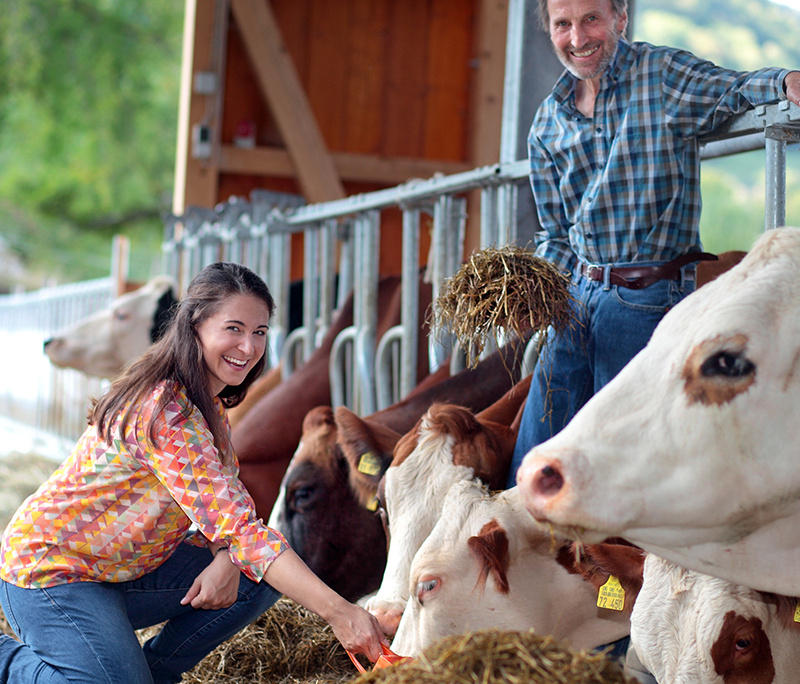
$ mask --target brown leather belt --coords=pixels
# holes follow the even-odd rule
[[[717,255],[703,252],[690,252],[663,264],[654,266],[641,266],[611,267],[609,280],[611,284],[632,289],[641,289],[649,286],[660,280],[681,280],[681,274],[680,269],[688,264],[699,261],[718,260]],[[580,263],[580,274],[594,281],[604,281],[606,266],[596,266]]]

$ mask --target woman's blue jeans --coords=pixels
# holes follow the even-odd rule
[[[572,327],[556,334],[551,329],[534,371],[518,434],[507,485],[512,488],[516,483],[516,473],[528,451],[558,433],[587,401],[616,375],[648,342],[655,328],[669,309],[694,290],[694,266],[682,270],[682,280],[661,280],[648,287],[637,290],[611,285],[606,271],[606,282],[590,280],[577,272],[573,273],[570,291],[577,303],[573,308],[575,322]]]
[[[212,557],[208,549],[183,543],[160,567],[139,579],[124,583],[80,582],[60,585],[44,589],[25,589],[3,582],[0,586],[0,602],[7,619],[22,643],[5,636],[0,639],[0,684],[162,684],[180,682],[182,673],[191,669],[216,647],[257,618],[280,598],[280,594],[265,582],[256,583],[241,575],[237,601],[229,608],[217,610],[196,609],[179,604],[197,575],[211,563]],[[141,646],[134,631],[166,622],[160,632]]]

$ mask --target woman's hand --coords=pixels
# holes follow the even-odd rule
[[[215,610],[229,607],[237,600],[240,575],[240,570],[230,561],[226,548],[221,546],[223,550],[216,553],[211,564],[197,576],[181,603],[183,605],[191,604],[192,608]]]
[[[343,601],[341,607],[327,619],[333,630],[334,634],[346,650],[356,653],[365,654],[373,663],[382,653],[381,643],[388,645],[388,641],[382,631],[376,618],[364,609],[354,604]]]
[[[330,624],[337,638],[346,650],[365,655],[374,663],[383,653],[381,644],[388,646],[388,642],[380,627],[376,618],[360,607],[347,601],[327,586],[312,572],[292,549],[286,549],[270,564],[265,578],[273,588],[317,614]]]

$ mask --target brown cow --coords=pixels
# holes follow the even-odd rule
[[[302,441],[282,483],[281,494],[268,523],[284,533],[292,546],[319,577],[349,600],[356,600],[376,589],[381,581],[386,560],[386,539],[382,524],[375,511],[375,496],[381,475],[390,464],[394,445],[435,402],[459,403],[475,410],[486,409],[487,414],[508,425],[527,393],[521,390],[513,395],[514,410],[500,411],[501,398],[519,377],[519,367],[524,345],[518,343],[492,355],[477,366],[424,388],[418,388],[403,401],[363,419],[344,408],[317,407],[306,416]],[[493,400],[496,404],[493,413],[487,407]]]
[[[352,294],[341,307],[322,342],[309,359],[285,380],[279,383],[253,406],[232,429],[232,442],[240,462],[240,478],[255,501],[257,513],[264,518],[268,517],[277,497],[281,481],[302,434],[302,424],[307,413],[315,406],[331,404],[331,390],[329,370],[329,357],[336,335],[353,322],[353,299]],[[396,276],[381,278],[378,291],[378,319],[377,340],[390,328],[400,323],[400,305],[401,279]],[[427,327],[423,327],[419,335],[418,354],[419,361],[417,379],[422,380],[427,374]],[[432,287],[420,281],[420,311],[426,311],[431,301]]]

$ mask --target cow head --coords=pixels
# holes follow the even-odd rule
[[[800,440],[794,427],[800,420],[800,278],[800,229],[769,230],[740,264],[685,299],[665,316],[645,349],[583,407],[563,431],[527,454],[516,476],[527,507],[535,517],[586,543],[619,536],[687,567],[717,575],[746,586],[793,595],[800,594],[800,581],[790,572],[779,569],[800,563],[800,526],[790,522],[800,511],[800,479],[796,466]],[[774,548],[787,556],[769,556]]]
[[[493,494],[477,480],[463,480],[453,485],[447,493],[439,520],[414,557],[408,580],[409,599],[392,644],[393,651],[413,657],[432,643],[450,635],[490,628],[521,631],[533,630],[566,641],[576,648],[595,647],[628,635],[627,615],[599,615],[595,589],[576,572],[568,572],[559,561],[559,550],[569,542],[553,535],[537,524],[522,506],[517,487]]]
[[[759,592],[707,575],[684,569],[649,553],[644,563],[644,583],[631,617],[631,639],[641,661],[659,681],[683,684],[786,684],[796,681],[800,660],[800,624],[794,621],[798,600]]]
[[[378,488],[382,514],[386,520],[389,543],[386,570],[378,593],[367,602],[367,609],[377,617],[385,633],[394,634],[408,598],[407,579],[411,561],[439,517],[444,496],[455,482],[476,478],[496,489],[504,487],[516,437],[516,417],[525,398],[530,380],[529,376],[483,412],[475,414],[465,408],[452,404],[434,404],[408,433],[397,444],[392,462]]]
[[[45,341],[43,349],[54,365],[66,368],[73,368],[98,377],[112,378],[128,363],[139,356],[164,332],[176,300],[174,282],[168,277],[157,277],[135,291],[120,296],[111,305]]]
[[[375,494],[378,482],[391,458],[391,450],[399,436],[387,428],[370,424],[343,407],[335,412],[329,407],[316,407],[304,418],[302,438],[283,479],[280,492],[268,524],[283,533],[296,552],[323,581],[348,600],[356,601],[379,587],[386,561],[386,541],[381,523],[375,511]]]

